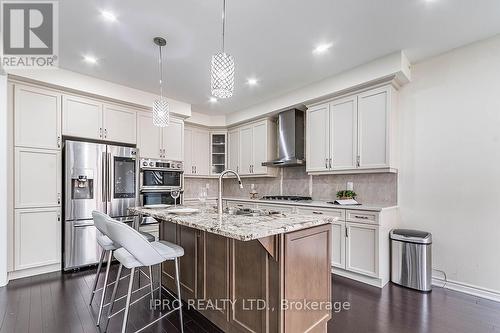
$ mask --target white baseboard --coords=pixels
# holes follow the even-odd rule
[[[434,286],[452,290],[479,297],[498,302],[500,302],[500,292],[493,290],[461,282],[450,280],[445,281],[442,277],[433,276],[432,283]]]
[[[61,269],[61,264],[51,264],[53,265],[49,265],[40,267],[31,268],[15,271],[13,271],[8,273],[8,279],[9,281],[26,277],[38,275],[53,272],[60,271]]]
[[[388,283],[383,281],[382,280],[382,279],[370,277],[359,274],[334,267],[332,267],[331,272],[334,274],[351,279],[357,281],[370,285],[375,287],[382,288]]]

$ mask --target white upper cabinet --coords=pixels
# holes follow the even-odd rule
[[[195,174],[194,173],[193,148],[193,129],[187,126],[186,126],[184,130],[184,136],[183,134],[184,140],[184,173],[187,175]]]
[[[160,159],[162,154],[162,129],[159,127],[153,125],[152,114],[144,112],[139,112],[137,118],[137,145],[139,152],[140,157],[147,158]]]
[[[175,118],[170,118],[170,125],[164,128],[158,127],[153,125],[153,121],[151,113],[139,112],[137,118],[137,146],[139,149],[139,155],[144,158],[168,159],[182,161],[184,160],[183,151],[184,153],[184,124],[183,120]]]
[[[316,106],[307,110],[306,121],[306,163],[307,171],[324,171],[328,170],[328,162],[330,151],[330,141],[329,137],[330,133],[329,120],[330,119],[329,104],[325,104]]]
[[[267,135],[268,131],[268,123],[264,121],[258,123],[253,126],[253,153],[252,174],[265,174],[267,171],[267,167],[261,165],[268,160],[268,149],[267,145],[268,141]]]
[[[389,91],[386,89],[377,89],[379,90],[369,91],[358,96],[358,115],[359,119],[358,126],[359,136],[358,136],[359,168],[377,168],[389,166],[389,117]]]
[[[187,126],[184,130],[185,150],[185,175],[209,176],[209,167],[210,163],[209,159],[210,151],[210,134],[208,130],[196,127]]]
[[[276,126],[271,120],[265,119],[244,125],[240,127],[231,129],[228,133],[229,147],[229,168],[237,171],[240,175],[247,176],[275,176],[277,168],[269,168],[261,165],[264,162],[275,159],[277,154],[276,147]]]
[[[61,128],[60,124],[61,118],[61,94],[48,90],[22,85],[15,85],[14,96],[14,104],[15,146],[32,147],[46,149],[59,149],[61,145]]]
[[[60,151],[54,150],[47,150],[19,147],[15,147],[15,170],[14,174],[15,188],[15,208],[27,208],[38,207],[59,206],[61,202],[61,155]]]
[[[63,134],[69,136],[93,139],[98,140],[103,137],[102,112],[103,108],[102,103],[96,100],[85,98],[65,95],[63,98],[63,113],[62,117],[63,123]]]
[[[106,140],[115,142],[135,144],[137,140],[136,131],[137,112],[124,108],[112,105],[104,105],[103,116],[103,120],[104,136]]]
[[[228,132],[228,168],[237,172],[241,171],[240,170],[239,163],[240,156],[239,155],[239,130],[235,129]]]
[[[397,144],[396,131],[396,119],[397,115],[394,101],[396,97],[396,92],[392,86],[385,86],[380,88],[369,90],[359,94],[341,98],[309,108],[307,112],[306,157],[306,170],[311,173],[350,173],[373,172],[397,172],[396,148]]]
[[[183,154],[183,150],[184,146],[183,142],[184,136],[183,134],[184,130],[184,124],[183,120],[172,118],[171,117],[169,126],[162,128],[162,147],[164,150],[163,154],[165,158],[172,160],[182,161],[184,159]]]
[[[63,102],[62,120],[63,126],[63,134],[69,136],[122,143],[136,144],[137,140],[137,112],[128,108],[110,104],[105,104],[100,101],[89,98],[80,97],[68,95],[63,95]]]
[[[332,102],[330,105],[330,127],[331,131],[330,136],[330,154],[329,167],[335,170],[347,170],[356,168],[357,140],[357,98],[354,96]]]
[[[246,175],[252,173],[253,156],[253,133],[252,126],[248,126],[240,129],[240,171],[239,171],[241,175]]]

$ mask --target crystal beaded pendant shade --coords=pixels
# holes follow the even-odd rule
[[[234,88],[235,65],[234,58],[225,52],[224,48],[225,28],[225,17],[226,7],[225,0],[223,0],[222,25],[222,52],[219,53],[212,56],[211,69],[211,91],[212,95],[218,98],[228,98],[232,96]]]
[[[168,126],[170,122],[170,118],[169,105],[166,99],[163,95],[163,70],[162,47],[166,45],[166,39],[159,37],[154,38],[154,43],[159,46],[159,61],[160,83],[160,98],[153,101],[153,122],[154,126],[160,127],[164,127]]]

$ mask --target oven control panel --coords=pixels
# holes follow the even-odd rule
[[[144,158],[140,160],[140,168],[143,169],[148,169],[169,170],[175,170],[182,171],[183,169],[183,162],[181,161],[164,160],[150,159],[146,159]]]

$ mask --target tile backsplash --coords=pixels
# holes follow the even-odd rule
[[[251,184],[254,184],[260,198],[265,195],[296,195],[307,196],[311,195],[314,200],[329,201],[336,200],[336,191],[346,189],[346,183],[351,180],[354,184],[354,190],[358,195],[357,200],[364,204],[397,205],[397,174],[389,173],[356,174],[342,175],[331,175],[309,176],[305,171],[305,167],[288,167],[282,169],[277,177],[242,178],[244,189],[240,189],[237,182],[234,178],[225,178],[223,185],[223,196],[230,197],[249,198]],[[217,196],[218,179],[185,178],[185,198],[197,198],[200,188],[209,183],[208,196],[213,198]]]

